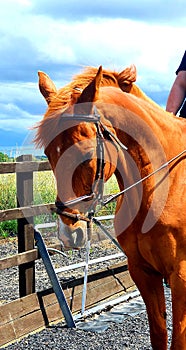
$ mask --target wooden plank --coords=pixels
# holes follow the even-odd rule
[[[10,322],[12,320],[23,317],[25,315],[34,312],[38,310],[40,306],[39,303],[36,292],[32,294],[24,297],[13,301],[9,303],[1,305],[0,308],[0,325]]]
[[[0,259],[0,270],[1,270],[12,267],[21,265],[22,264],[34,261],[40,258],[39,254],[37,249],[35,247],[35,249],[25,252],[17,254],[4,258]],[[51,244],[53,245],[49,245],[48,248],[52,248],[61,251],[61,244]],[[54,255],[56,253],[50,252],[48,253]]]
[[[0,270],[1,270],[12,267],[21,265],[22,264],[37,260],[39,255],[37,249],[34,249],[27,252],[21,253],[8,257],[0,259]]]
[[[45,327],[49,324],[58,320],[62,319],[62,314],[58,304],[54,305],[56,306],[50,306],[47,311],[47,316],[46,321],[42,314],[41,310],[39,310],[33,313],[29,314],[26,315],[21,318],[13,320],[11,322],[4,325],[0,326],[0,346],[1,346],[14,341],[19,338],[27,335],[32,332]]]
[[[127,261],[113,265],[105,270],[101,270],[88,276],[87,293],[86,307],[90,307],[97,302],[113,295],[116,293],[121,292],[126,290],[134,285],[134,283],[131,278],[128,271]],[[81,302],[83,286],[84,281],[83,277],[78,277],[80,278],[70,280],[62,283],[62,287],[68,303],[71,307],[72,312],[78,312],[81,308]],[[45,306],[48,305],[48,298],[51,297],[47,295],[43,297],[43,302]]]
[[[35,216],[40,215],[46,213],[50,213],[51,211],[51,209],[55,208],[55,204],[53,203],[48,203],[50,204],[37,205],[33,205],[17,208],[4,210],[0,210],[0,222],[3,221],[18,219],[32,217],[30,216]]]
[[[86,308],[90,308],[91,307],[97,303],[102,301],[113,296],[117,293],[125,292],[124,289],[118,281],[112,277],[108,277],[103,280],[99,281],[99,283],[94,282],[88,283],[87,287]],[[81,310],[82,298],[82,292],[83,286],[81,285],[82,286],[78,286],[73,289],[71,289],[71,296],[70,294],[70,290],[68,290],[64,291],[68,304],[71,305],[71,309],[73,313],[79,312]]]
[[[24,172],[43,171],[47,171],[51,170],[51,167],[49,162],[47,161],[29,161],[25,162],[4,162],[0,163],[0,174],[15,173]]]
[[[128,290],[126,289],[133,287],[134,283],[130,276],[128,271],[122,271],[125,267],[120,266],[120,273],[116,274],[112,271],[111,274],[101,278],[101,277],[97,280],[93,279],[91,283],[88,279],[87,290],[86,307],[92,307],[96,303],[115,295],[117,293],[124,292]],[[68,287],[66,294],[66,290],[64,291],[69,305],[71,302],[71,308],[72,312],[78,312],[81,308],[81,300],[83,285],[76,285],[73,289]],[[70,296],[70,290],[72,294]]]
[[[44,316],[41,310],[38,310],[33,313],[28,314],[18,319],[15,319],[8,323],[1,326],[0,327],[0,347],[16,340],[24,336],[25,336],[34,331],[40,330],[47,326],[53,322],[59,321],[63,319],[62,313],[60,307],[59,309],[59,304],[55,303],[57,304],[47,307],[47,314],[48,315]]]
[[[2,347],[2,346],[7,344],[7,343],[15,341],[17,339],[18,339],[14,330],[13,323],[13,321],[11,325],[10,323],[8,324],[4,324],[1,326],[0,327],[0,347]]]
[[[44,309],[43,304],[42,297],[38,296],[43,293],[36,294],[32,294],[25,297],[4,305],[0,306],[0,346],[19,338],[39,328],[44,327],[48,325],[53,322],[63,318],[62,312],[57,301],[57,299],[54,293],[50,294],[50,298],[48,298],[45,308]]]

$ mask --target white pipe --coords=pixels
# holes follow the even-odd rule
[[[106,261],[113,259],[115,259],[123,257],[125,258],[125,257],[124,253],[118,253],[116,254],[110,255],[103,257],[95,259],[93,259],[89,261],[89,265],[91,265]],[[67,271],[72,270],[79,268],[84,267],[86,263],[84,260],[83,262],[78,263],[67,266],[66,266],[59,268],[55,269],[55,272],[58,273]]]

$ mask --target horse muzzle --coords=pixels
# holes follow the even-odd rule
[[[87,240],[87,223],[83,221],[79,221],[77,222],[73,225],[66,225],[59,217],[58,232],[58,236],[59,240],[63,242],[65,248],[77,249],[82,248],[85,244]]]

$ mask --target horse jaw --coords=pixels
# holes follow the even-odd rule
[[[63,242],[65,248],[72,248],[77,249],[82,248],[85,244],[87,240],[87,226],[86,222],[82,221],[79,221],[73,225],[67,225],[63,222],[61,218],[59,218],[58,231],[58,236],[59,240]]]

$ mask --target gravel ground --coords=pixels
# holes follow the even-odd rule
[[[51,349],[72,350],[121,350],[125,349],[134,350],[147,350],[151,349],[149,335],[149,331],[146,312],[140,312],[132,316],[128,314],[121,323],[111,321],[107,323],[106,327],[99,331],[93,331],[83,330],[78,327],[78,322],[76,329],[68,329],[64,323],[60,323],[51,326],[37,333],[31,334],[21,340],[6,347],[7,350],[20,350],[24,349],[35,350]],[[13,300],[19,297],[18,292],[18,271],[16,267],[5,270],[1,272],[1,295],[0,304]],[[84,261],[85,251],[80,252],[67,252],[68,259],[60,256],[56,255],[51,258],[55,268],[81,261]],[[118,249],[113,246],[110,242],[105,241],[92,246],[90,257],[92,259],[100,256],[118,253]],[[42,262],[36,262],[36,291],[42,290],[51,286],[49,280]],[[17,253],[17,243],[15,238],[10,241],[0,241],[0,258]],[[170,339],[171,325],[171,303],[170,290],[165,287],[167,304],[167,312],[168,314],[167,323]],[[98,266],[91,267],[91,271],[108,266],[108,261]],[[99,319],[100,315],[96,315],[86,319],[85,323],[93,322],[95,317]],[[82,274],[82,272],[73,270],[73,277]],[[126,302],[122,304],[129,304]],[[109,311],[106,314],[108,315]]]

